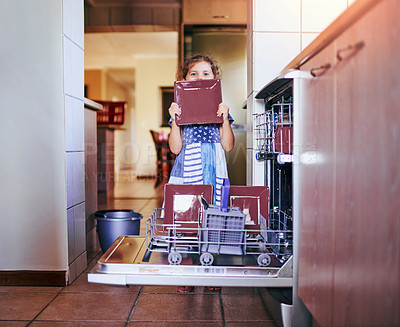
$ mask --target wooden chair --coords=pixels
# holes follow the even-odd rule
[[[175,157],[170,150],[168,143],[168,139],[164,139],[160,140],[160,134],[154,130],[150,130],[156,150],[157,156],[157,163],[156,178],[155,187],[156,187],[163,183],[167,183],[169,178],[170,172],[171,172]]]

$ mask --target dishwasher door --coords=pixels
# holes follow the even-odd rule
[[[204,286],[269,287],[292,287],[292,256],[283,265],[277,260],[272,259],[269,267],[260,267],[257,263],[257,257],[253,255],[216,255],[212,266],[201,266],[199,256],[195,254],[184,254],[180,265],[171,265],[168,261],[168,253],[150,251],[147,249],[145,236],[120,236],[98,261],[96,265],[88,275],[88,282],[117,285],[173,285]]]

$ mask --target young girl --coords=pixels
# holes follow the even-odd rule
[[[169,145],[172,152],[177,155],[175,162],[170,175],[169,183],[174,184],[212,184],[214,187],[214,204],[219,205],[220,201],[220,192],[222,184],[224,178],[228,178],[226,160],[224,151],[228,152],[232,150],[234,146],[234,135],[231,126],[233,119],[229,113],[229,108],[225,103],[221,102],[218,107],[217,116],[223,118],[223,124],[217,124],[191,125],[178,126],[175,121],[175,116],[181,114],[181,109],[177,104],[173,102],[169,109],[171,129],[169,140]],[[220,77],[219,68],[213,58],[203,55],[196,55],[186,59],[183,65],[178,72],[178,80],[189,80],[216,79]],[[193,158],[200,159],[201,163],[194,167],[193,164]]]
[[[169,145],[172,152],[177,155],[170,176],[169,183],[174,184],[212,184],[214,187],[214,197],[213,201],[215,205],[220,205],[221,189],[222,183],[224,178],[228,178],[227,167],[224,151],[228,152],[232,150],[234,146],[234,135],[231,126],[233,119],[229,113],[229,107],[223,102],[218,105],[217,117],[223,117],[223,124],[217,124],[191,125],[178,126],[175,121],[175,116],[181,114],[181,109],[177,104],[173,102],[169,109],[171,129],[169,140]],[[189,80],[216,79],[220,77],[219,68],[213,58],[203,55],[196,55],[186,59],[183,65],[178,72],[178,80]],[[194,287],[186,286],[179,286],[177,292],[186,293],[191,291]],[[210,291],[220,289],[215,287],[209,287]]]

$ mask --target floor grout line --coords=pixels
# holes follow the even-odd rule
[[[125,327],[127,327],[133,314],[133,312],[135,308],[141,294],[142,294],[143,286],[141,286],[141,287],[136,298],[131,310],[129,314],[126,322],[124,326]]]
[[[61,287],[63,288],[53,297],[53,299],[48,302],[39,312],[26,326],[27,327],[31,325],[39,316],[44,310],[50,306],[50,304],[54,302],[56,298],[58,298],[63,290],[65,289],[65,287]]]
[[[222,289],[220,289],[219,292],[220,307],[221,309],[222,323],[223,327],[227,326],[226,325],[225,316],[224,306],[223,304],[222,293]]]

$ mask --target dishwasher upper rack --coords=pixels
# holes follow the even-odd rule
[[[146,245],[149,252],[163,252],[168,253],[168,262],[173,265],[181,264],[182,254],[194,254],[200,256],[200,263],[205,266],[212,265],[213,261],[213,255],[224,255],[218,251],[205,251],[208,246],[219,249],[225,245],[242,249],[241,255],[245,256],[248,255],[257,257],[257,264],[261,267],[265,267],[269,266],[273,258],[279,265],[283,265],[293,254],[293,233],[292,229],[287,229],[292,227],[292,218],[284,213],[281,213],[282,221],[273,223],[274,229],[268,228],[264,220],[258,233],[254,234],[254,229],[249,235],[245,228],[233,228],[229,227],[217,228],[204,228],[203,221],[204,212],[200,213],[198,219],[197,228],[189,227],[185,227],[183,223],[175,224],[163,224],[164,208],[156,208],[146,222]],[[217,233],[225,233],[236,236],[232,242],[232,238],[224,243],[218,240],[209,238],[209,235]],[[238,240],[237,234],[242,233],[244,237]],[[239,254],[231,252],[226,254]]]
[[[282,96],[281,99],[272,104],[269,104],[265,112],[258,114],[254,114],[255,138],[256,144],[258,151],[256,154],[256,160],[266,160],[277,159],[279,163],[292,162],[293,138],[293,102],[291,96]]]

